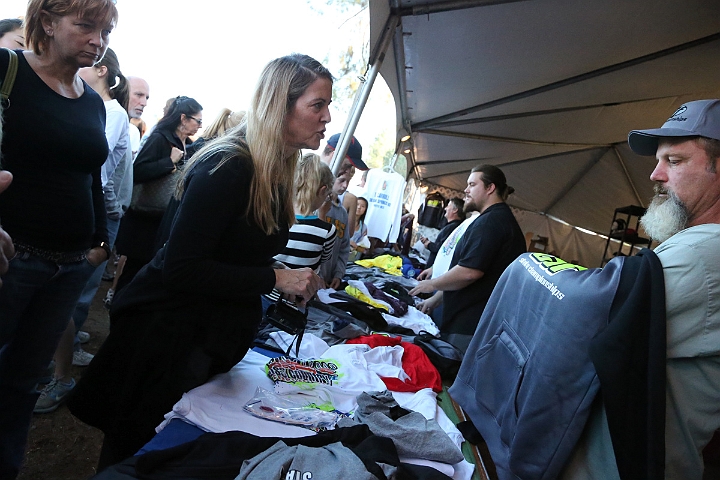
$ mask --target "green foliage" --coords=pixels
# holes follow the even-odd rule
[[[366,154],[364,154],[367,165],[371,168],[380,168],[389,165],[394,153],[394,139],[391,138],[387,131],[382,131],[377,136],[369,147]]]
[[[325,5],[336,12],[343,14],[344,20],[336,27],[347,33],[348,44],[330,46],[328,55],[324,58],[324,63],[330,70],[336,78],[333,90],[333,100],[338,111],[349,112],[356,93],[362,85],[360,78],[365,73],[369,59],[369,15],[368,0],[324,0]],[[318,0],[306,0],[309,6],[322,15],[329,9],[325,8],[321,10],[317,8]]]

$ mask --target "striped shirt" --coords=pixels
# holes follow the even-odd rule
[[[290,229],[288,242],[282,253],[273,258],[293,269],[307,267],[317,271],[321,264],[331,257],[336,235],[335,227],[327,222],[319,219],[316,215],[306,216],[296,215],[296,222]]]

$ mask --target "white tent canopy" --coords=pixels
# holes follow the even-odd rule
[[[651,2],[635,0],[557,0],[493,1],[463,0],[432,2],[425,0],[370,0],[372,64],[376,65],[392,91],[397,105],[398,140],[406,132],[412,133],[411,169],[419,180],[463,191],[471,167],[486,162],[500,166],[516,190],[507,203],[523,210],[551,215],[571,224],[601,233],[608,232],[615,208],[631,205],[648,206],[653,186],[649,178],[656,160],[631,153],[625,140],[631,129],[659,127],[684,101],[720,97],[720,0],[658,0]]]

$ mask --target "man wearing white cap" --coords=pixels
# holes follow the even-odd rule
[[[665,421],[665,479],[702,480],[704,467],[702,452],[720,425],[720,173],[717,168],[720,157],[720,100],[702,100],[685,103],[658,129],[631,131],[628,138],[630,148],[639,155],[655,156],[659,162],[650,177],[656,183],[654,199],[640,223],[652,239],[662,243],[654,250],[662,263],[665,283],[667,327],[666,398]],[[619,478],[611,443],[607,434],[607,423],[602,412],[589,420],[583,437],[566,469],[564,478]]]

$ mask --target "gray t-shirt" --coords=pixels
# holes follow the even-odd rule
[[[314,448],[301,445],[289,447],[284,442],[280,441],[271,448],[244,462],[239,474],[235,480],[259,480],[312,479],[376,480],[376,477],[367,470],[361,460],[348,448],[338,442],[322,447]]]

